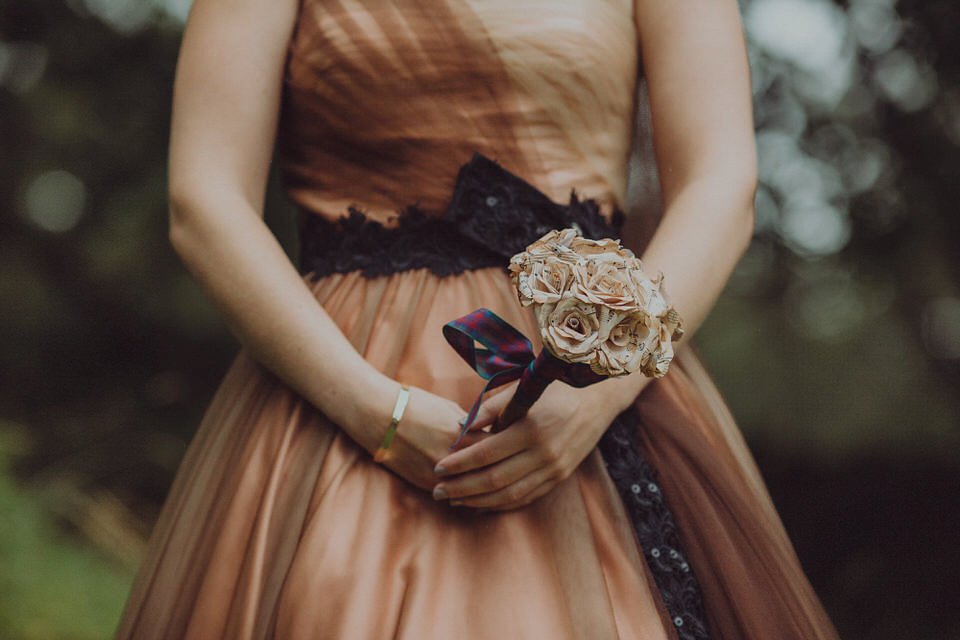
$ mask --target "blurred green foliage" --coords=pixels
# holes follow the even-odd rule
[[[0,534],[0,638],[24,640],[91,640],[109,637],[114,629],[133,576],[129,567],[124,567],[104,552],[64,532],[38,493],[18,486],[9,475],[8,460],[22,444],[17,442],[16,431],[4,424],[0,433]]]
[[[960,623],[948,613],[959,607],[960,557],[943,523],[960,502],[960,216],[960,51],[954,42],[960,7],[954,0],[751,0],[742,2],[751,52],[761,175],[756,238],[696,340],[751,444],[807,571],[846,638],[960,638]],[[120,610],[137,556],[197,422],[237,346],[168,245],[166,230],[165,160],[171,85],[181,26],[173,1],[2,0],[0,11],[0,330],[0,615],[0,638],[104,638]],[[293,215],[273,179],[267,207],[267,221],[293,254]]]

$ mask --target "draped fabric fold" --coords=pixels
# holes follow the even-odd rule
[[[451,508],[378,465],[338,427],[241,350],[221,383],[191,443],[157,523],[118,628],[117,638],[211,640],[438,639],[680,640],[688,627],[677,623],[650,569],[661,550],[639,540],[624,501],[598,449],[552,491],[526,508],[500,513]],[[427,217],[448,211],[457,170],[478,152],[526,180],[554,202],[596,202],[599,217],[624,209],[638,73],[633,0],[301,0],[284,74],[277,154],[287,192],[309,222],[331,223],[354,209],[358,226],[397,227],[396,213],[414,206]],[[649,464],[688,562],[699,580],[711,638],[722,640],[830,640],[836,636],[799,565],[747,448],[715,386],[689,345],[678,352],[666,377],[652,382],[636,400],[627,442]],[[304,275],[305,283],[355,349],[383,374],[470,407],[486,383],[443,341],[443,325],[476,309],[489,308],[540,346],[532,310],[521,307],[503,266],[462,269],[456,261],[443,277],[426,268]]]
[[[322,638],[471,638],[662,639],[676,637],[666,630],[632,531],[598,453],[591,455],[576,474],[529,508],[498,514],[451,508],[384,469],[333,424],[241,351],[217,392],[190,447],[155,530],[118,631],[117,638]],[[495,267],[441,279],[421,269],[368,280],[358,273],[336,274],[310,284],[314,292],[348,338],[372,364],[398,380],[449,397],[467,408],[485,383],[446,343],[440,331],[446,322],[484,304],[525,333],[536,337],[534,317],[520,305],[503,269]]]
[[[702,588],[711,626],[720,638],[836,638],[836,634],[817,597],[808,582],[749,453],[719,393],[689,344],[672,363],[670,373],[640,396],[635,404],[642,428],[638,431],[644,456],[658,471],[676,521],[679,535]]]
[[[340,430],[241,351],[228,371],[193,440],[154,532],[118,631],[118,638],[440,638],[455,634],[465,638],[531,638],[677,638],[628,517],[598,451],[588,457],[575,475],[528,509],[500,514],[478,514],[446,507],[376,464]],[[703,591],[712,638],[763,640],[770,638],[828,639],[836,637],[802,571],[736,426],[690,344],[680,349],[667,376],[650,383],[636,401],[638,448],[653,468],[674,516],[682,544]],[[423,270],[367,280],[358,273],[339,274],[311,283],[312,290],[354,346],[387,375],[451,398],[468,408],[485,382],[445,343],[440,329],[450,319],[484,304],[536,341],[534,316],[519,305],[509,280],[498,267],[441,279]]]

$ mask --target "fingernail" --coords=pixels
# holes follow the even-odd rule
[[[467,418],[467,416],[465,416],[463,417],[457,421],[460,426],[463,427],[465,426]]]
[[[433,498],[436,500],[442,500],[447,499],[448,495],[445,489],[441,486],[437,486],[433,491]]]
[[[443,476],[446,475],[446,471],[445,467],[441,465],[437,465],[434,471],[435,475],[439,476]]]

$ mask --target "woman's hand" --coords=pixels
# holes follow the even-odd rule
[[[415,387],[410,387],[410,398],[383,465],[417,487],[430,491],[438,481],[433,471],[438,461],[452,453],[450,447],[456,440],[462,428],[459,423],[466,415],[462,408],[453,401]],[[359,444],[372,453],[378,448],[390,419],[394,399],[400,388],[399,384],[391,381],[388,388],[393,389],[392,396],[389,391],[378,395],[391,398],[389,412],[384,414],[381,407],[375,423],[383,425],[374,436]],[[459,444],[458,450],[490,436],[486,432],[476,431],[467,434]]]
[[[609,424],[636,396],[649,379],[638,375],[629,381],[612,379],[581,389],[558,383],[551,384],[525,417],[499,433],[490,435],[441,459],[435,470],[442,479],[434,489],[434,498],[438,500],[450,499],[451,504],[499,510],[521,507],[544,495],[573,472],[594,447]],[[515,385],[484,402],[472,431],[488,426],[513,394]]]

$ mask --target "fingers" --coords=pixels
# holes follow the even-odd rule
[[[509,429],[501,433],[488,436],[439,460],[434,470],[438,477],[446,477],[468,472],[495,464],[526,449],[526,440],[525,433],[519,429]]]
[[[527,450],[512,456],[497,464],[475,471],[451,477],[437,484],[434,490],[434,498],[438,500],[458,500],[482,494],[486,494],[503,489],[513,484],[537,470],[538,466],[536,456]]]
[[[490,434],[480,431],[469,430],[461,439],[457,446],[457,451],[462,450],[490,436]]]
[[[485,398],[480,407],[474,422],[471,426],[471,430],[475,430],[482,429],[492,424],[496,417],[513,396],[516,388],[516,383],[512,383]]]
[[[468,496],[451,501],[451,505],[498,510],[505,510],[525,506],[537,498],[545,494],[556,485],[556,480],[552,479],[548,470],[541,468],[513,483],[498,490],[478,495]]]
[[[557,481],[551,480],[541,484],[532,491],[518,500],[501,505],[487,507],[493,510],[504,511],[520,508],[527,506],[536,500],[545,495],[557,485]]]

